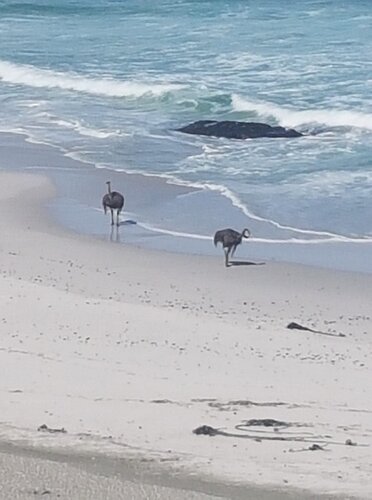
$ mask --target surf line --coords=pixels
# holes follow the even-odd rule
[[[239,209],[250,219],[269,224],[277,228],[293,232],[293,233],[306,234],[315,236],[328,237],[327,241],[334,240],[332,241],[353,242],[371,242],[372,238],[364,237],[353,239],[343,235],[326,231],[320,231],[308,229],[297,228],[279,223],[273,220],[262,217],[251,212],[231,190],[225,186],[207,183],[205,184],[194,184],[194,186],[204,189],[208,189],[212,191],[216,191],[231,201],[232,205]],[[276,240],[267,240],[271,242]],[[287,240],[278,240],[282,242]]]
[[[368,243],[372,244],[372,239],[358,238],[360,239],[352,239],[348,238],[342,239],[333,238],[315,239],[298,239],[294,238],[288,239],[275,239],[257,238],[253,237],[243,243],[249,244],[252,242],[258,243],[279,244],[311,244],[334,243]],[[142,222],[137,222],[137,226],[149,231],[171,236],[209,241],[213,241],[213,235],[204,235],[192,233],[176,231],[158,227]]]

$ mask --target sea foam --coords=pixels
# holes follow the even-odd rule
[[[245,111],[254,112],[264,117],[272,117],[276,119],[280,125],[287,127],[298,127],[310,124],[315,124],[324,125],[330,127],[349,127],[367,129],[372,131],[372,114],[363,113],[356,111],[336,109],[321,109],[297,110],[283,107],[267,102],[256,102],[248,100],[238,95],[232,94],[232,106],[234,110],[240,112]]]
[[[0,60],[0,80],[11,84],[24,85],[39,88],[57,88],[63,90],[73,91],[110,97],[139,97],[147,95],[152,95],[159,96],[169,92],[177,90],[183,86],[171,83],[167,84],[140,83],[128,81],[122,81],[109,78],[97,78],[81,76],[76,74],[59,72],[39,68],[29,65],[20,65]]]

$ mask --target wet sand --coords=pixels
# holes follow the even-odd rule
[[[196,471],[192,474],[185,474],[169,471],[166,466],[161,467],[150,459],[125,458],[121,457],[114,458],[106,455],[71,453],[31,447],[24,447],[8,443],[0,442],[0,499],[57,498],[61,500],[103,498],[107,500],[127,499],[134,500],[152,499],[177,500],[215,500],[219,498],[234,500],[294,500],[298,498],[305,500],[311,500],[315,498],[312,494],[300,490],[272,489],[224,482],[217,479],[199,476]],[[322,500],[333,499],[333,496],[321,495],[315,497]]]
[[[84,457],[51,454],[6,446],[7,450],[3,451],[4,445],[0,445],[0,487],[0,498],[4,500],[12,499],[17,500],[36,498],[45,498],[65,500],[77,499],[82,500],[102,499],[111,500],[122,499],[141,500],[146,499],[205,500],[213,500],[218,497],[193,491],[147,483],[142,479],[133,480],[125,477],[134,472],[130,469],[126,470],[125,464],[121,464],[121,471],[118,464],[106,471],[95,457]]]
[[[106,241],[139,246],[143,248],[177,253],[216,256],[222,253],[213,247],[211,236],[217,228],[232,226],[239,229],[249,226],[254,237],[240,247],[237,256],[243,260],[251,259],[269,262],[290,262],[333,269],[372,273],[372,262],[371,257],[372,239],[361,239],[357,242],[348,240],[328,242],[322,242],[321,236],[311,244],[306,243],[306,234],[297,234],[298,242],[277,240],[278,234],[276,227],[269,223],[263,233],[262,222],[248,217],[227,197],[216,191],[175,184],[171,179],[126,172],[124,167],[119,171],[106,169],[104,163],[98,166],[78,160],[78,152],[70,153],[49,145],[32,142],[23,134],[0,133],[0,167],[8,170],[46,175],[53,183],[56,189],[56,196],[48,201],[48,209],[57,223],[75,233],[94,236]],[[100,206],[100,201],[109,178],[114,187],[125,194],[125,206],[121,221],[126,231],[110,232]]]

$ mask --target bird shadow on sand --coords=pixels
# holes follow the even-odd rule
[[[239,266],[251,266],[263,265],[267,264],[264,262],[260,262],[244,261],[238,261],[234,260],[236,261],[230,261],[228,265],[228,267]]]

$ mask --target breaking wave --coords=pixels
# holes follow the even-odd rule
[[[102,129],[97,129],[90,127],[85,126],[81,124],[78,120],[72,121],[65,120],[59,119],[52,120],[55,124],[65,128],[77,131],[81,135],[95,138],[100,139],[105,139],[111,137],[115,137],[122,135],[119,129],[114,131]]]
[[[298,127],[314,123],[330,127],[349,127],[365,129],[372,131],[372,114],[358,112],[350,110],[330,109],[298,110],[278,106],[274,104],[265,102],[256,102],[245,99],[233,93],[231,102],[234,111],[242,112],[254,112],[261,116],[268,117],[273,117],[281,125],[287,127]]]
[[[309,245],[331,243],[363,243],[372,244],[372,238],[348,238],[334,235],[334,237],[326,239],[322,238],[307,239],[301,238],[289,238],[281,239],[256,237],[252,236],[249,240],[242,240],[243,243],[253,242],[257,243],[274,244],[290,244]],[[195,233],[183,232],[163,228],[150,224],[142,222],[136,222],[137,225],[149,231],[158,233],[169,236],[180,237],[200,240],[213,241],[213,236],[209,235],[204,235]]]
[[[147,95],[152,95],[159,96],[172,91],[182,88],[182,86],[177,84],[163,84],[141,83],[126,81],[122,81],[109,78],[91,78],[75,74],[58,72],[39,68],[29,65],[20,65],[0,60],[0,80],[7,83],[27,86],[39,88],[57,88],[63,90],[73,91],[110,97],[141,97]]]

